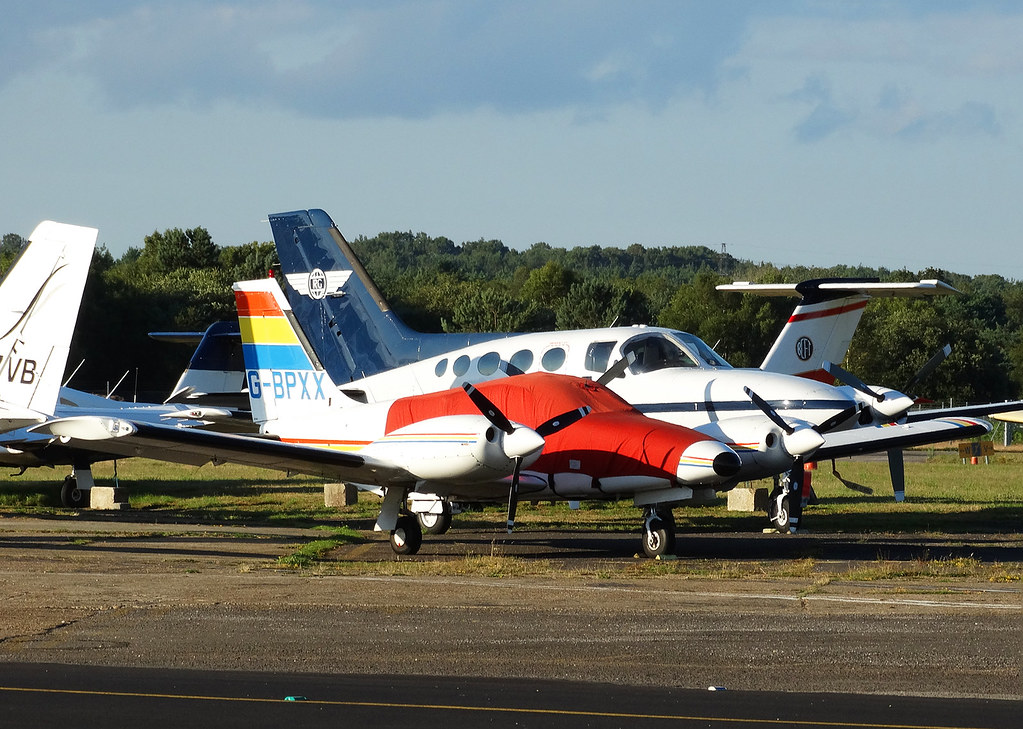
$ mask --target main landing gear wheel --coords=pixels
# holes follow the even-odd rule
[[[671,512],[663,513],[653,512],[646,517],[644,526],[643,545],[645,555],[651,558],[674,553],[676,542],[674,519]]]
[[[789,496],[785,491],[779,488],[774,490],[770,497],[768,505],[768,517],[772,527],[783,532],[788,532],[790,524],[789,521],[790,514],[789,501]]]
[[[415,555],[419,550],[422,543],[422,531],[418,519],[410,514],[405,514],[398,518],[395,529],[390,533],[390,541],[392,549],[397,555]]]
[[[79,489],[77,479],[73,476],[69,475],[65,477],[60,494],[61,502],[64,507],[78,509],[86,507],[87,490]]]
[[[442,506],[442,513],[438,514],[426,512],[421,512],[417,514],[418,521],[423,533],[433,535],[440,535],[446,533],[450,528],[452,521],[452,514],[451,505],[445,502]]]

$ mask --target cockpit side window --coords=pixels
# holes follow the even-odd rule
[[[632,339],[623,346],[623,354],[627,355],[631,353],[635,355],[636,359],[630,367],[630,372],[636,374],[674,367],[694,368],[699,366],[695,360],[675,343],[660,335],[648,335]]]
[[[609,342],[595,342],[589,345],[586,353],[584,366],[589,371],[603,373],[608,369],[608,363],[615,344],[614,340]]]

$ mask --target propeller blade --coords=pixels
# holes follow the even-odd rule
[[[947,344],[933,355],[909,381],[903,389],[904,392],[911,392],[914,387],[921,381],[932,373],[950,354],[952,349],[950,344]]]
[[[889,468],[893,486],[894,496],[896,502],[903,502],[905,498],[905,472],[903,451],[900,449],[890,449],[888,453]]]
[[[873,390],[854,375],[833,363],[826,361],[822,363],[822,368],[834,377],[845,384],[873,398],[879,402],[883,402],[885,398],[884,395]]]
[[[504,372],[508,377],[525,374],[525,372],[520,368],[507,361],[502,360],[499,365],[499,369]]]
[[[850,418],[856,415],[857,409],[855,405],[842,411],[820,424],[813,427],[814,430],[821,434],[825,434]]]
[[[508,419],[492,402],[470,383],[464,383],[463,388],[476,406],[480,411],[493,425],[507,434],[513,433],[514,428]]]
[[[625,356],[617,361],[595,381],[601,385],[606,385],[613,380],[623,376],[626,369],[636,361],[636,355],[634,352],[628,352]]]
[[[791,435],[796,429],[784,421],[781,417],[767,402],[748,387],[744,387],[744,391],[750,398],[766,415],[773,422],[787,434]]]
[[[583,406],[555,417],[538,426],[535,430],[538,434],[545,438],[578,421],[590,413],[592,409],[588,406]]]
[[[507,514],[507,532],[511,534],[514,527],[515,518],[517,507],[520,470],[522,460],[520,456],[515,459],[515,465],[512,477],[512,481],[509,492],[509,498]]]

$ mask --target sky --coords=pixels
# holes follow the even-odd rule
[[[541,240],[553,246],[704,245],[747,260],[826,266],[844,264],[918,271],[929,268],[1023,280],[1023,3],[1007,2],[804,0],[619,2],[578,0],[479,2],[452,0],[56,1],[0,2],[0,232],[27,235],[43,219],[98,227],[99,241],[116,257],[157,229],[205,227],[219,245],[271,240],[268,213],[322,207],[349,239],[400,229],[464,241],[493,238],[522,250]]]

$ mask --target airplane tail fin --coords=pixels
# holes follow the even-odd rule
[[[340,405],[343,398],[311,349],[302,330],[295,320],[292,310],[275,278],[234,283],[247,386],[253,422],[259,424],[287,417],[300,417],[327,411],[333,405]]]
[[[197,343],[187,368],[183,371],[165,403],[181,403],[239,409],[247,409],[249,404],[245,390],[245,368],[238,320],[213,322],[204,333],[186,332],[152,332],[148,335],[153,339],[175,343]]]
[[[0,283],[0,382],[1,418],[14,428],[19,420],[41,420],[38,414],[50,415],[54,413],[98,233],[97,229],[44,221],[32,232],[28,243]]]
[[[881,283],[874,279],[837,278],[808,280],[797,284],[756,284],[741,282],[718,286],[719,290],[733,291],[771,296],[800,296],[800,300],[760,367],[761,370],[801,376],[831,384],[835,379],[820,366],[824,362],[840,363],[845,358],[854,333],[868,301],[875,297],[916,297],[959,293],[956,289],[938,280],[901,283]]]
[[[356,379],[395,367],[407,361],[405,346],[420,336],[402,322],[376,287],[349,244],[325,211],[313,209],[269,215],[269,220],[295,314],[305,327],[311,346],[338,381]]]
[[[408,363],[501,336],[493,334],[420,333],[408,327],[393,310],[377,288],[350,245],[325,211],[314,209],[268,215],[294,314],[304,329],[311,347],[336,382],[343,383],[380,373]]]

